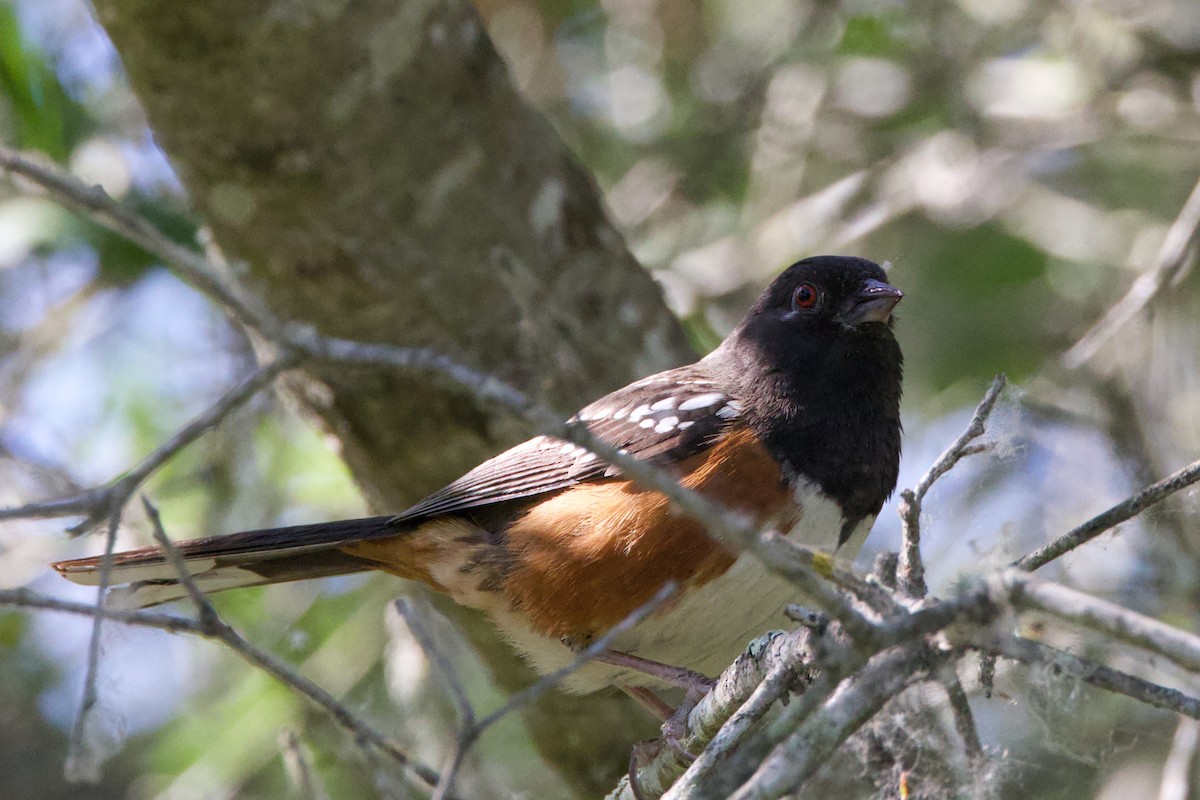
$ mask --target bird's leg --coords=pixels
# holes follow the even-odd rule
[[[656,678],[668,684],[689,690],[700,689],[706,691],[715,685],[715,681],[695,671],[612,650],[607,650],[596,656],[595,661],[636,671]]]
[[[660,721],[665,722],[673,716],[676,710],[651,690],[645,687],[629,686],[622,684],[616,684],[619,688]]]
[[[717,683],[712,679],[691,670],[616,651],[608,650],[598,655],[596,660],[612,665],[623,667],[650,675],[670,684],[686,689],[684,701],[677,709],[673,709],[653,692],[647,688],[620,686],[623,690],[663,722],[662,728],[664,739],[670,748],[687,760],[695,760],[680,742],[686,733],[688,716],[697,703]]]

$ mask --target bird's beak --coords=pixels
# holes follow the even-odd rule
[[[897,288],[879,280],[867,279],[861,286],[856,294],[851,297],[843,308],[840,318],[843,323],[850,326],[857,326],[871,322],[887,323],[893,309],[903,297],[903,293]]]

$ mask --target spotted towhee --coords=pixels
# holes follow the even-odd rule
[[[730,663],[750,639],[777,623],[784,604],[797,599],[795,586],[707,534],[701,524],[677,511],[661,494],[641,488],[583,448],[540,435],[495,457],[398,515],[262,530],[183,542],[179,546],[198,585],[207,592],[376,569],[419,581],[489,615],[510,642],[542,673],[558,668],[573,659],[573,647],[602,633],[653,597],[668,580],[682,587],[663,607],[613,641],[616,652],[713,676]],[[823,256],[796,262],[772,283],[740,324],[716,350],[698,362],[645,378],[587,405],[576,417],[607,443],[673,472],[682,484],[811,546],[853,556],[896,482],[900,449],[901,352],[892,332],[891,311],[902,296],[876,264],[859,258]],[[185,596],[158,548],[143,548],[114,555],[111,576],[127,606],[147,606]],[[591,665],[568,678],[567,688],[586,693],[614,684],[644,692],[659,681],[645,672],[607,663]],[[82,584],[98,584],[99,557],[55,563],[62,576]]]

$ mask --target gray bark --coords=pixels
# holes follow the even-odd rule
[[[215,0],[95,0],[99,18],[115,43],[155,133],[224,252],[245,267],[237,277],[282,319],[306,322],[327,335],[408,346],[432,346],[492,373],[565,413],[638,376],[684,361],[692,355],[681,330],[603,212],[596,188],[543,118],[520,100],[471,5],[460,0],[287,0],[228,3]],[[529,433],[524,424],[419,378],[314,368],[295,387],[303,401],[340,440],[344,456],[372,505],[395,511]],[[627,757],[631,726],[640,725],[640,714],[615,698],[569,698],[552,693],[528,718],[542,752],[577,790],[593,794],[609,786]],[[475,614],[459,617],[505,687],[520,687],[532,678]]]

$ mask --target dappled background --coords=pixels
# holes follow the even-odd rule
[[[905,462],[901,482],[909,486],[959,430],[996,371],[1015,381],[991,425],[997,448],[939,483],[927,502],[927,552],[934,592],[949,590],[959,574],[1004,563],[1200,454],[1200,277],[1178,269],[1147,307],[1082,360],[1061,357],[1141,275],[1154,271],[1166,232],[1200,176],[1200,8],[1193,2],[1058,2],[961,0],[957,3],[617,0],[601,3],[488,1],[477,4],[524,97],[545,113],[603,189],[612,216],[702,351],[713,347],[777,270],[804,255],[838,251],[891,262],[892,280],[906,291],[897,329],[907,357]],[[209,304],[138,249],[7,181],[0,188],[0,506],[55,496],[113,478],[253,367],[250,344]],[[364,768],[350,740],[294,696],[212,644],[107,625],[93,744],[112,753],[99,787],[72,787],[61,779],[66,737],[79,705],[89,621],[59,615],[0,612],[0,790],[11,797],[278,797],[289,790],[282,732],[293,731],[330,797],[406,793],[383,772]],[[73,0],[13,0],[0,6],[0,136],[6,145],[43,152],[188,242],[204,235],[125,83],[116,55],[84,5]],[[396,737],[429,763],[440,763],[452,738],[451,707],[402,623],[384,618],[395,580],[352,578],[238,593],[217,600],[229,620],[373,719],[404,722]],[[1154,796],[1176,719],[1057,677],[1002,670],[994,695],[974,698],[999,797],[1112,798]],[[261,396],[167,466],[147,487],[175,537],[356,515],[366,510],[337,454],[279,398]],[[1193,630],[1200,626],[1200,506],[1194,493],[1065,559],[1056,574],[1072,584]],[[92,594],[47,575],[47,561],[99,550],[97,540],[70,541],[61,522],[0,522],[0,583],[86,600]],[[514,721],[487,736],[459,785],[465,796],[556,793]],[[501,700],[465,651],[458,654],[475,700],[485,709]],[[1196,680],[1129,658],[1117,664],[1196,693]],[[896,549],[899,525],[886,510],[867,549]],[[148,527],[134,515],[119,544],[144,544]],[[1048,639],[1088,655],[1092,643],[1047,632]]]

